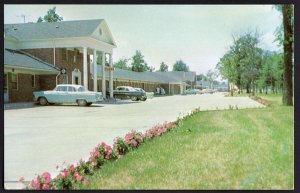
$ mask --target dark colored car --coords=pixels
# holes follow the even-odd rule
[[[138,91],[139,91],[145,94],[145,95],[140,98],[141,101],[146,101],[147,99],[146,92],[141,88],[133,88],[136,89]]]
[[[132,101],[136,101],[140,100],[145,101],[147,99],[146,94],[146,93],[135,89],[135,88],[128,86],[118,86],[113,92],[113,97],[117,99],[131,99]],[[107,96],[109,96],[109,92],[107,92]]]

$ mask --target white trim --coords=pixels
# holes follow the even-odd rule
[[[83,50],[83,74],[84,82],[84,86],[87,91],[88,88],[88,74],[87,59],[87,47],[84,47]]]
[[[7,67],[8,68],[11,69],[13,68],[19,70],[35,71],[40,72],[49,72],[49,74],[57,74],[58,72],[59,71],[51,70],[47,70],[32,68],[27,67],[15,66],[11,65],[7,66],[9,65],[4,65],[4,71],[8,71]]]

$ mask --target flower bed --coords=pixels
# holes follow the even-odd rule
[[[251,99],[256,101],[266,106],[271,106],[271,103],[268,102],[264,99],[260,97],[256,96],[250,96]]]
[[[56,177],[52,178],[50,173],[46,172],[41,175],[39,175],[28,183],[24,183],[24,177],[20,178],[19,182],[25,184],[25,189],[30,190],[64,190],[77,189],[81,185],[88,186],[89,183],[86,177],[89,175],[93,175],[95,171],[101,168],[106,162],[111,161],[122,158],[125,154],[132,150],[137,148],[146,141],[149,141],[156,137],[160,136],[176,127],[180,121],[190,116],[199,110],[195,110],[190,113],[174,122],[167,122],[163,124],[159,124],[149,129],[143,134],[143,133],[132,130],[126,134],[124,138],[118,137],[114,140],[113,147],[103,143],[97,145],[90,154],[88,161],[84,161],[81,159],[76,165],[72,164],[64,168],[57,166],[56,169],[60,171]]]

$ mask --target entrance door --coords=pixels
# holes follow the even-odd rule
[[[4,84],[4,100],[5,104],[7,102],[9,102],[8,89],[8,75],[6,74],[4,74],[4,82],[3,80]]]

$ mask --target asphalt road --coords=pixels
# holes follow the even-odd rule
[[[144,102],[118,101],[116,103],[94,104],[90,107],[79,107],[75,105],[57,106],[47,106],[43,107],[37,106],[33,108],[5,110],[4,113],[4,174],[5,188],[9,189],[22,187],[16,183],[20,177],[25,177],[25,180],[30,180],[38,174],[48,171],[54,175],[58,173],[55,170],[56,165],[60,165],[65,161],[68,163],[76,163],[81,158],[86,159],[91,151],[98,143],[105,142],[112,145],[114,138],[118,136],[124,136],[129,130],[134,129],[138,131],[143,131],[159,123],[176,120],[180,113],[185,113],[198,107],[202,110],[217,110],[228,109],[229,105],[240,108],[258,108],[264,106],[246,97],[224,97],[222,93],[181,96],[155,97]]]

